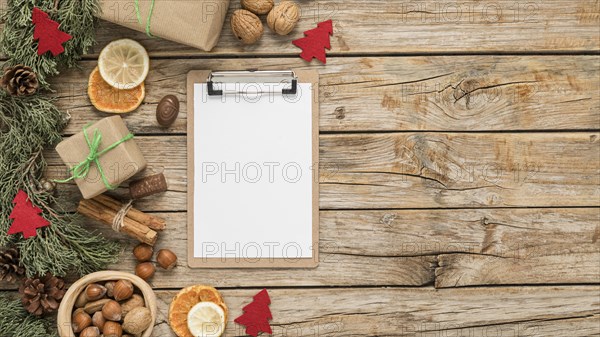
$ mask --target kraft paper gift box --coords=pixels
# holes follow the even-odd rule
[[[89,199],[99,195],[110,189],[106,185],[116,187],[139,172],[146,168],[147,163],[129,130],[120,116],[114,116],[105,118],[85,128],[85,130],[63,141],[56,146],[56,150],[63,161],[69,168],[69,175],[76,183],[85,199]],[[97,148],[98,159],[87,161],[89,168],[86,176],[81,178],[73,178],[73,168],[78,166],[85,167],[86,160],[91,153],[91,146],[88,142],[93,143],[99,134],[101,139]],[[89,137],[87,141],[84,135],[85,131]],[[100,170],[104,173],[105,181],[102,177]],[[110,147],[115,147],[109,150],[105,150]],[[99,170],[97,163],[101,166]]]
[[[149,31],[152,36],[156,36],[207,51],[211,50],[218,42],[229,5],[229,0],[137,0],[139,11],[139,22],[136,6],[136,0],[100,0],[101,11],[98,15],[101,19],[143,32],[147,32],[147,26],[149,22]]]

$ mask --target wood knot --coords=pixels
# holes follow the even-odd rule
[[[336,117],[336,119],[341,120],[343,120],[345,118],[346,114],[345,107],[337,107],[334,113]]]

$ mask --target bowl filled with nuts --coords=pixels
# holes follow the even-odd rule
[[[80,279],[72,285],[64,296],[58,311],[57,323],[59,335],[63,337],[113,337],[136,336],[147,337],[151,336],[157,313],[156,297],[151,287],[141,278],[132,274],[115,271],[103,271],[90,274]]]

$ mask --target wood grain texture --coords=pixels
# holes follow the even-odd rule
[[[596,286],[577,286],[573,287],[538,287],[455,289],[435,290],[426,288],[412,289],[319,289],[269,289],[272,302],[270,308],[274,318],[272,324],[275,336],[509,336],[599,336],[600,328],[597,323],[600,316],[600,300],[596,295],[600,289]],[[258,290],[223,290],[224,299],[230,310],[230,320],[225,332],[225,336],[245,336],[242,328],[231,321],[241,314],[241,309]],[[166,321],[168,305],[176,292],[168,291],[158,291],[159,309],[163,315],[158,318],[154,335],[162,337],[174,337]]]
[[[563,57],[551,56],[502,57],[476,56],[458,56],[454,57],[352,58],[333,58],[326,66],[320,66],[320,130],[326,132],[419,130],[462,131],[491,130],[551,130],[600,129],[600,56],[583,56],[569,57],[569,62],[565,62]],[[257,67],[262,69],[307,68],[300,59],[271,59],[179,60],[152,60],[152,69],[146,82],[146,98],[142,108],[124,117],[134,133],[185,133],[187,116],[186,91],[186,73],[195,69],[242,69]],[[87,96],[87,79],[97,62],[81,62],[82,69],[68,71],[54,81],[60,108],[70,112],[72,120],[65,132],[70,134],[80,130],[85,124],[107,116],[93,108]],[[160,127],[155,120],[156,105],[167,94],[175,94],[181,100],[181,112],[175,124],[167,129]]]
[[[180,257],[178,267],[169,272],[159,270],[149,283],[156,288],[181,288],[199,280],[219,287],[332,286],[418,286],[434,284],[438,287],[485,285],[591,283],[600,283],[599,218],[599,210],[592,208],[559,208],[555,209],[499,209],[437,210],[320,211],[320,266],[316,269],[284,270],[255,270],[249,278],[246,270],[191,269],[187,267],[186,213],[157,213],[168,222],[167,230],[159,234],[157,249],[170,248]],[[137,242],[108,229],[102,224],[90,220],[86,222],[91,230],[98,231],[109,238],[122,241],[126,247],[117,264],[107,267],[112,270],[132,272],[136,263],[131,252]],[[14,285],[0,284],[1,289],[15,289]]]
[[[296,29],[288,36],[277,36],[265,24],[265,34],[257,44],[249,46],[242,45],[233,35],[229,23],[231,13],[240,7],[239,2],[232,0],[219,44],[211,54],[161,39],[151,39],[143,33],[130,30],[104,21],[100,24],[97,35],[99,43],[95,52],[117,37],[130,37],[142,42],[149,50],[152,56],[233,55],[296,55],[301,51],[291,44],[291,40],[301,37],[303,31],[314,28],[318,22],[330,19],[334,21],[331,55],[383,53],[494,52],[552,51],[591,51],[600,49],[600,33],[597,28],[600,23],[600,12],[597,0],[584,0],[575,2],[566,0],[521,2],[512,0],[480,1],[475,2],[437,1],[424,0],[376,2],[364,0],[321,0],[317,1],[299,0],[303,15]],[[123,20],[136,21],[134,8],[129,1],[123,1],[121,6],[116,6],[110,14]],[[0,9],[6,8],[6,0],[1,0]],[[199,18],[210,13],[208,7],[206,12],[198,14]]]
[[[406,208],[507,207],[597,206],[600,193],[599,159],[600,143],[599,134],[595,132],[573,133],[499,133],[410,133],[374,134],[321,135],[320,140],[320,207],[324,209],[346,209],[369,208],[375,209]],[[164,170],[170,189],[163,195],[142,200],[137,207],[143,210],[162,211],[182,211],[186,209],[187,176],[186,171],[185,136],[141,136],[136,140],[150,165],[147,174]],[[49,150],[47,157],[50,167],[49,176],[66,178],[66,170],[57,154]],[[75,185],[65,185],[64,188],[74,205],[80,200]],[[128,191],[122,187],[118,192],[122,195]]]

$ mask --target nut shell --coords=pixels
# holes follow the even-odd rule
[[[100,332],[98,328],[93,326],[85,328],[80,334],[79,337],[98,337],[100,336]]]
[[[150,262],[145,262],[137,265],[135,269],[135,274],[139,277],[145,280],[147,280],[153,276],[156,270],[155,266]]]
[[[286,35],[290,33],[295,27],[300,18],[300,8],[295,2],[291,1],[284,1],[274,7],[272,11],[268,14],[267,19],[267,24],[272,31],[280,35]]]
[[[120,280],[116,282],[116,283],[113,290],[113,293],[115,301],[120,301],[128,299],[133,295],[134,289],[133,285],[130,281],[126,280]]]
[[[143,297],[137,294],[134,294],[131,298],[121,304],[121,307],[123,316],[126,316],[129,312],[135,308],[139,307],[143,307],[145,306],[145,302]]]
[[[261,37],[264,31],[264,29],[261,20],[253,13],[247,10],[240,9],[235,11],[232,15],[231,20],[231,27],[234,35],[241,41],[246,44],[252,44],[258,41]]]
[[[92,317],[92,324],[96,327],[102,332],[104,326],[107,321],[106,320],[103,316],[102,312],[101,311],[97,311],[99,312],[94,313]]]
[[[91,284],[86,287],[85,292],[86,298],[90,301],[94,301],[100,299],[106,295],[107,291],[106,287],[93,283],[95,284]]]
[[[84,308],[85,312],[91,315],[95,313],[96,312],[101,311],[104,305],[110,301],[112,301],[109,299],[101,299],[96,301],[87,303]]]
[[[151,313],[149,309],[144,307],[136,307],[126,315],[124,319],[123,328],[126,332],[135,335],[141,334],[144,331],[150,326],[152,320]]]
[[[122,327],[119,323],[110,321],[108,321],[104,326],[103,330],[102,332],[104,337],[122,337],[123,331]]]
[[[157,262],[160,267],[164,269],[169,270],[173,269],[177,264],[177,257],[175,253],[170,250],[166,249],[160,249],[157,255]]]
[[[254,14],[261,15],[269,13],[273,7],[274,5],[274,0],[241,0],[241,4],[243,8],[250,11],[254,13]]]
[[[154,252],[153,247],[149,245],[144,243],[139,243],[133,250],[133,254],[137,261],[141,262],[145,262],[150,260],[151,259]]]
[[[104,318],[109,321],[120,321],[122,318],[122,311],[121,307],[118,302],[114,301],[115,300],[111,300],[105,304],[102,308],[102,313]]]
[[[78,309],[73,313],[72,318],[72,327],[74,332],[77,333],[92,325],[92,319],[89,314],[87,314],[84,310],[80,309]]]

